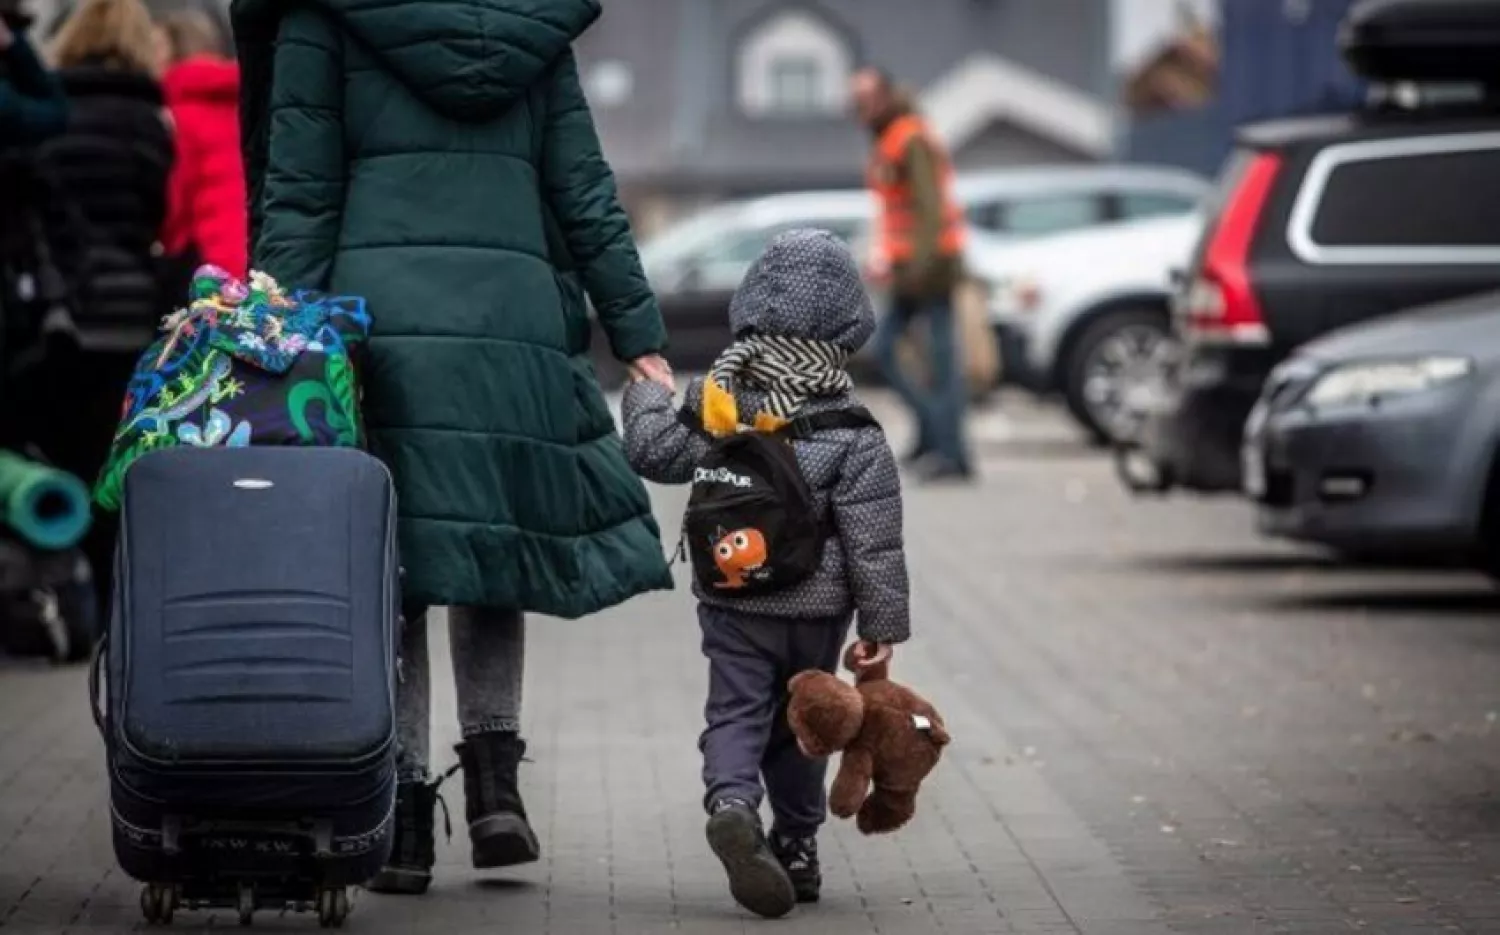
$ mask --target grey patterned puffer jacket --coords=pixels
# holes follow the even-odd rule
[[[909,583],[903,543],[902,497],[898,470],[889,445],[879,428],[833,429],[793,442],[798,462],[820,509],[832,517],[838,535],[829,538],[818,573],[792,589],[760,597],[729,599],[694,587],[698,599],[715,607],[765,616],[799,618],[833,617],[855,611],[860,639],[893,644],[909,638]],[[731,328],[738,337],[753,328],[757,333],[831,340],[854,352],[869,338],[875,322],[855,264],[842,243],[826,233],[801,231],[780,236],[747,275],[730,308]],[[671,394],[659,384],[638,381],[627,389],[624,400],[625,441],[630,464],[646,479],[661,484],[686,484],[711,443],[706,435],[685,425]],[[799,415],[860,405],[851,395],[809,399]],[[759,411],[765,400],[747,387],[735,391],[742,414]],[[702,380],[692,381],[682,410],[701,415]]]

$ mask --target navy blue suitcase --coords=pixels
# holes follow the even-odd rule
[[[340,925],[348,911],[347,887],[370,879],[390,856],[394,802],[396,659],[400,625],[395,500],[390,476],[380,462],[352,448],[169,448],[144,457],[128,471],[123,502],[113,617],[101,667],[107,671],[107,704],[96,710],[106,741],[116,856],[126,873],[145,883],[141,906],[149,922],[170,922],[174,909],[232,906],[246,925],[258,907],[315,910],[324,926]]]

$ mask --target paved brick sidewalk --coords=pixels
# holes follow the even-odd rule
[[[943,707],[957,740],[910,830],[890,840],[864,840],[837,827],[826,840],[827,900],[776,926],[780,931],[835,933],[1477,932],[1500,931],[1500,807],[1491,796],[1500,759],[1491,730],[1500,709],[1500,635],[1488,586],[1465,576],[1338,570],[1255,541],[1238,504],[1127,502],[1098,457],[1079,448],[1053,418],[1023,412],[1012,421],[990,418],[980,428],[988,475],[983,489],[913,491],[909,511],[919,639],[899,655],[900,672]],[[534,762],[522,775],[544,845],[545,862],[522,872],[481,881],[458,845],[442,851],[439,885],[423,900],[362,897],[349,926],[359,932],[733,933],[762,925],[734,909],[702,838],[695,742],[704,674],[686,594],[649,597],[587,622],[536,621],[529,634],[527,718]],[[86,710],[81,673],[0,664],[0,932],[126,932],[136,926],[136,887],[112,868],[99,746]],[[312,918],[259,917],[256,927],[273,931],[317,929]],[[451,695],[438,700],[441,736],[452,740]],[[663,493],[658,506],[669,527],[681,499]],[[448,788],[455,815],[463,813],[457,783]]]

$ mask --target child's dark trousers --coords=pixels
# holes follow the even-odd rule
[[[724,799],[739,799],[756,809],[768,795],[775,820],[774,829],[788,839],[813,836],[826,818],[826,759],[810,759],[801,753],[786,720],[787,683],[797,673],[811,668],[835,672],[851,622],[850,614],[832,618],[798,619],[757,616],[699,604],[703,651],[710,663],[709,690],[705,710],[706,728],[700,739],[707,808]]]

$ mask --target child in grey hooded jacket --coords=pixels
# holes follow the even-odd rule
[[[826,817],[825,760],[803,756],[785,720],[786,682],[803,669],[836,670],[851,622],[857,620],[856,660],[877,666],[909,635],[909,589],[902,530],[902,497],[896,459],[878,426],[828,429],[790,442],[818,509],[833,527],[816,574],[787,590],[751,597],[726,597],[695,586],[704,652],[711,665],[702,748],[709,841],[729,872],[731,892],[743,906],[765,916],[782,916],[798,901],[816,901],[820,886],[815,835]],[[626,390],[623,409],[627,455],[634,469],[650,482],[688,484],[716,436],[744,427],[775,428],[798,416],[858,407],[844,364],[874,333],[874,315],[856,263],[845,244],[824,231],[798,230],[778,236],[754,264],[730,303],[729,318],[735,343],[720,356],[708,378],[692,381],[680,410],[662,384],[637,378]],[[758,810],[767,791],[775,821],[769,839],[762,833]]]

